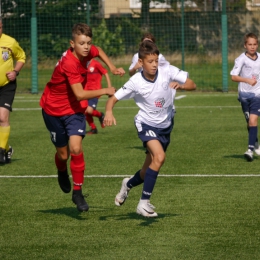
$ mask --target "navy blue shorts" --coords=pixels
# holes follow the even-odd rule
[[[172,119],[172,123],[168,128],[164,129],[153,127],[143,123],[139,124],[137,123],[135,124],[138,134],[138,136],[142,141],[145,148],[147,147],[147,142],[151,140],[158,140],[161,144],[163,148],[163,149],[166,153],[167,148],[170,143],[170,137],[174,124],[174,119]]]
[[[98,100],[98,98],[91,98],[93,99],[89,99],[88,102],[88,106],[92,107],[94,110],[97,108]]]
[[[0,107],[3,107],[9,110],[10,111],[12,111],[12,106],[15,95],[16,89],[17,88],[16,79],[15,81],[11,81],[2,87],[0,87]]]
[[[82,136],[82,138],[84,138],[86,131],[86,126],[85,115],[81,113],[79,113],[71,115],[58,117],[48,115],[42,109],[42,113],[45,124],[47,129],[49,130],[52,143],[57,147],[63,147],[67,145],[68,143],[69,137],[73,135]]]
[[[248,122],[250,113],[251,114],[254,114],[260,116],[260,98],[258,95],[257,97],[247,98],[243,98],[239,97],[238,99],[241,104],[242,110],[245,116],[246,121]]]

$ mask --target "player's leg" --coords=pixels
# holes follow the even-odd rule
[[[104,122],[104,117],[105,117],[104,113],[99,111],[98,109],[97,111],[98,98],[93,98],[89,103],[89,104],[93,109],[92,115],[95,117],[97,117],[99,120],[101,127],[104,128],[105,126],[103,120]]]
[[[147,142],[147,149],[151,155],[151,163],[147,169],[146,171],[141,198],[137,207],[137,213],[146,217],[156,217],[159,215],[155,212],[154,211],[154,207],[151,207],[150,200],[157,178],[159,171],[163,164],[165,159],[165,153],[163,148],[161,144],[158,140],[151,140]]]
[[[82,191],[82,186],[84,182],[84,176],[85,164],[83,151],[82,146],[82,139],[84,138],[86,130],[86,123],[84,114],[76,114],[69,117],[66,121],[66,127],[67,133],[69,137],[69,147],[71,160],[70,161],[70,166],[73,182],[73,188],[72,201],[76,204],[79,211],[88,211],[89,207],[83,196]]]
[[[56,152],[54,158],[55,163],[57,170],[58,178],[58,182],[61,189],[64,193],[69,193],[71,190],[71,184],[69,178],[67,167],[67,160],[69,159],[68,142],[68,137],[63,123],[64,121],[64,117],[57,117],[51,116],[47,114],[42,109],[42,114],[46,127],[50,133],[50,137],[52,142],[56,149]]]
[[[10,82],[6,85],[0,88],[0,164],[10,163],[11,161],[11,157],[13,153],[13,149],[9,144],[10,129],[11,130],[9,119],[10,113],[12,110],[12,106],[15,94],[16,88],[16,81],[11,81],[13,82]]]
[[[258,134],[258,118],[260,114],[260,99],[259,97],[256,97],[249,99],[247,103],[249,108],[248,110],[249,110],[248,129],[249,129],[248,133],[248,149],[245,153],[244,155],[245,157],[248,161],[252,161],[253,159],[253,152],[255,151],[257,155],[258,153],[258,149],[256,149],[256,142]]]
[[[87,108],[85,112],[86,120],[88,124],[90,127],[90,131],[87,132],[87,135],[93,134],[97,134],[98,132],[96,126],[94,122],[93,115],[94,108],[90,105],[91,104],[91,100],[89,100],[89,104]]]

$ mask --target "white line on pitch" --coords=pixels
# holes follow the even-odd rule
[[[224,177],[226,178],[241,177],[245,178],[252,177],[260,177],[260,174],[251,174],[245,175],[247,174],[235,175],[228,174],[228,175],[215,174],[211,175],[195,174],[194,175],[190,174],[184,175],[186,174],[174,175],[160,174],[157,176],[162,177],[173,177],[171,178],[180,177],[191,177],[200,178],[204,177],[208,178],[215,177],[220,178]],[[22,176],[20,175],[16,176],[8,175],[0,175],[0,178],[57,178],[57,175],[26,175]],[[86,175],[85,178],[120,178],[129,177],[132,175]]]
[[[182,95],[175,97],[176,100],[178,100],[186,97],[186,95]]]
[[[229,108],[240,108],[240,106],[176,106],[177,109],[186,108],[196,109],[197,108],[216,108],[220,109]],[[13,108],[13,111],[28,111],[41,110],[41,108]],[[138,109],[138,107],[116,107],[113,109]],[[99,107],[102,109],[104,109],[104,107]]]

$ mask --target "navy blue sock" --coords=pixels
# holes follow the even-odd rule
[[[258,127],[256,126],[252,126],[254,127],[249,127],[249,134],[248,149],[249,149],[253,151],[254,150],[255,142],[257,137]]]
[[[141,180],[140,171],[141,170],[137,171],[133,177],[127,182],[127,187],[131,189],[131,188],[139,185],[143,183],[144,181],[142,178]]]
[[[144,200],[149,200],[152,194],[153,189],[155,185],[158,174],[158,172],[153,170],[149,168],[148,168],[146,172],[143,188],[141,199]]]

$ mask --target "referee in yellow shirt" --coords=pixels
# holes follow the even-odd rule
[[[10,111],[12,111],[12,105],[14,98],[17,85],[16,83],[16,79],[25,62],[26,57],[24,50],[20,47],[18,42],[13,38],[3,33],[3,24],[0,16],[0,49],[1,53],[0,58],[0,164],[10,163],[13,152],[13,148],[9,145],[10,125],[9,121]]]

